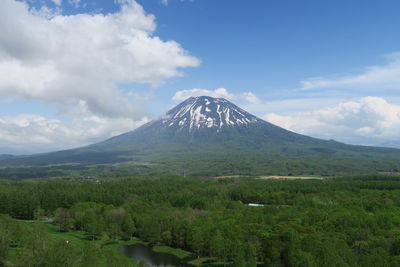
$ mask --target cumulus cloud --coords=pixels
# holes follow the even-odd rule
[[[326,139],[333,139],[344,142],[357,144],[374,145],[379,145],[389,143],[395,143],[399,141],[400,123],[400,105],[388,103],[385,99],[377,97],[365,97],[355,101],[349,101],[340,103],[332,107],[306,112],[292,113],[288,115],[282,115],[271,113],[264,116],[266,120],[287,129],[300,133]]]
[[[62,4],[62,0],[51,0],[55,5],[60,6]]]
[[[161,4],[165,6],[168,6],[168,0],[161,0]]]
[[[246,92],[241,94],[232,94],[227,91],[227,89],[223,88],[218,88],[214,90],[212,90],[193,88],[195,89],[191,89],[179,91],[176,92],[172,99],[177,102],[185,100],[190,97],[199,96],[209,96],[217,98],[223,98],[235,101],[236,100],[243,101],[243,100],[250,103],[259,104],[263,102],[254,94],[250,92]]]
[[[246,101],[253,104],[262,104],[263,102],[262,100],[257,97],[254,93],[250,92],[246,92],[242,94],[238,97],[241,98],[242,98]]]
[[[1,0],[0,5],[0,27],[2,31],[0,38],[0,91],[0,97],[20,97],[50,102],[64,108],[76,105],[83,101],[94,114],[105,116],[139,116],[134,105],[118,88],[118,83],[147,83],[157,86],[167,79],[183,75],[181,68],[199,66],[199,60],[192,56],[175,41],[163,41],[153,34],[156,28],[155,17],[145,13],[142,7],[133,0],[120,0],[121,8],[117,13],[107,14],[81,14],[66,16],[55,13],[50,17],[41,15],[25,3],[12,0]]]
[[[145,117],[140,120],[135,120],[128,118],[106,118],[93,115],[88,115],[80,118],[76,117],[68,121],[46,118],[42,116],[29,114],[19,114],[21,115],[10,117],[0,118],[0,140],[3,151],[12,151],[19,154],[24,153],[33,153],[53,151],[57,150],[77,147],[101,141],[111,137],[133,129],[148,121]]]
[[[234,95],[233,94],[229,94],[227,90],[224,88],[218,88],[214,90],[212,90],[193,88],[195,89],[190,89],[179,91],[176,92],[172,99],[175,101],[181,101],[185,100],[190,97],[203,96],[209,96],[217,98],[225,98],[230,99],[234,97]]]
[[[197,58],[192,56],[175,41],[164,41],[154,35],[156,29],[155,16],[146,13],[140,5],[133,0],[115,0],[121,8],[115,13],[101,14],[97,13],[68,15],[62,15],[62,11],[58,6],[62,4],[62,0],[52,0],[56,7],[52,9],[46,6],[34,7],[29,6],[30,1],[0,0],[0,101],[10,101],[24,99],[38,101],[57,108],[57,116],[61,114],[63,119],[52,119],[37,115],[24,114],[17,116],[0,118],[0,134],[1,154],[7,146],[7,151],[40,152],[86,145],[135,128],[148,120],[145,104],[152,93],[139,94],[128,90],[126,85],[122,91],[118,86],[122,84],[146,83],[156,87],[172,77],[183,76],[182,68],[195,67],[201,63]],[[78,0],[68,0],[70,4],[77,6],[82,2]]]
[[[307,90],[321,88],[342,88],[371,89],[400,89],[400,52],[396,53],[393,53],[387,56],[388,61],[385,65],[368,67],[363,73],[341,77],[331,78],[314,78],[301,81],[301,88]]]

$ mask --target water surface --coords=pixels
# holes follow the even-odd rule
[[[192,266],[186,263],[190,258],[181,259],[171,254],[159,252],[154,252],[151,247],[141,244],[136,244],[134,245],[130,245],[121,247],[120,250],[126,257],[134,258],[137,262],[142,261],[146,262],[149,266],[153,267],[173,266],[185,266],[183,267]]]

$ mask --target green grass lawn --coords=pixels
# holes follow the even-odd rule
[[[216,258],[208,257],[201,257],[197,258],[188,262],[188,263],[192,265],[199,266],[204,263],[210,261],[214,261],[215,259]]]
[[[156,252],[166,253],[174,255],[179,258],[181,259],[189,257],[193,254],[189,252],[181,249],[172,248],[167,246],[155,246],[151,249]]]

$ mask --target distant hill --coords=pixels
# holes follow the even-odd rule
[[[15,156],[8,154],[0,154],[0,160],[13,158]]]
[[[162,118],[150,122],[130,132],[120,135],[99,143],[76,149],[26,156],[17,156],[10,158],[0,158],[0,165],[42,165],[68,163],[95,164],[114,163],[132,161],[138,163],[147,163],[156,165],[168,172],[182,172],[187,170],[193,173],[216,174],[236,173],[245,174],[272,172],[277,169],[281,174],[294,173],[328,173],[376,170],[381,171],[399,171],[400,149],[348,145],[331,140],[327,141],[302,135],[286,130],[261,119],[247,112],[225,99],[202,96],[200,97],[191,97],[170,110]]]

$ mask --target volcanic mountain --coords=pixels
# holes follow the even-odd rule
[[[224,143],[242,140],[239,145],[245,142],[249,144],[254,143],[267,143],[279,141],[300,141],[307,142],[312,140],[312,138],[293,133],[265,121],[249,113],[223,98],[215,98],[205,96],[191,97],[167,112],[162,118],[152,121],[133,131],[110,139],[93,146],[98,148],[111,146],[115,148],[123,144],[121,149],[129,147],[133,149],[132,145],[135,143],[141,144],[146,147],[150,145],[174,142],[173,143],[204,147],[219,145],[218,143]]]
[[[242,172],[246,169],[250,174],[255,169],[265,169],[269,166],[278,166],[282,169],[291,169],[293,164],[298,165],[306,171],[310,166],[325,162],[324,166],[329,165],[328,169],[351,168],[357,160],[367,159],[362,163],[385,159],[385,164],[378,164],[382,170],[391,170],[398,167],[390,164],[400,158],[400,150],[396,149],[382,148],[348,145],[331,140],[327,141],[302,135],[286,130],[261,119],[249,113],[225,99],[206,96],[189,98],[167,112],[163,117],[152,121],[134,130],[99,143],[80,148],[50,153],[0,159],[0,165],[21,165],[76,163],[111,163],[131,161],[138,163],[147,163],[162,166],[168,169],[185,166],[199,170],[216,168]],[[348,162],[349,158],[354,160],[344,167],[343,162]]]

